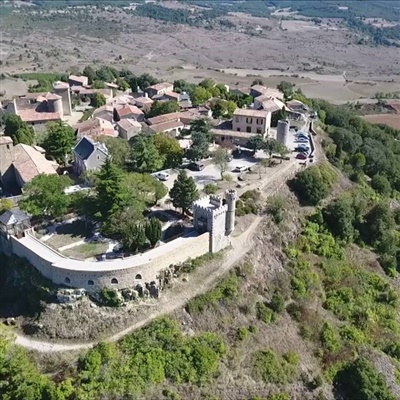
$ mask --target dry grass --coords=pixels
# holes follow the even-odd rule
[[[392,128],[400,130],[400,115],[398,114],[374,114],[376,115],[371,115],[363,116],[362,118],[371,123],[380,124],[385,124]]]

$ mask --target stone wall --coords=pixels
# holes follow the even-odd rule
[[[190,238],[178,244],[173,250],[158,256],[149,261],[149,255],[151,251],[143,254],[144,264],[135,266],[110,270],[105,267],[110,264],[106,261],[92,262],[79,261],[80,269],[66,268],[61,267],[56,264],[64,264],[71,260],[71,267],[76,260],[63,257],[57,252],[45,245],[37,239],[31,236],[30,237],[38,250],[36,251],[29,247],[27,243],[14,237],[10,237],[10,242],[12,251],[15,255],[27,259],[42,275],[51,280],[56,284],[80,288],[84,288],[90,292],[95,292],[100,290],[104,287],[114,287],[120,289],[134,287],[137,283],[155,281],[159,271],[168,267],[172,264],[176,264],[185,261],[189,258],[195,258],[209,252],[209,233],[207,232],[199,236]],[[46,248],[46,252],[39,249]],[[49,257],[49,250],[53,252]],[[2,243],[3,249],[6,244]],[[88,269],[93,267],[92,272]]]

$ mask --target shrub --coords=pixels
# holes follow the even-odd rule
[[[340,348],[340,338],[335,328],[327,322],[325,322],[322,327],[320,334],[320,340],[322,345],[324,349],[330,352],[337,352]]]
[[[276,321],[276,314],[268,307],[262,302],[257,302],[256,305],[256,312],[257,318],[267,324],[271,323]]]
[[[119,296],[118,291],[114,289],[103,288],[100,293],[100,297],[104,305],[110,307],[118,307],[122,305],[122,301],[120,297]]]
[[[281,314],[285,308],[285,302],[284,298],[280,292],[275,291],[273,295],[272,296],[269,306],[273,311],[279,314]]]
[[[367,340],[363,332],[355,327],[351,325],[346,325],[340,329],[340,336],[343,340],[354,343],[359,344],[363,343]]]
[[[238,339],[238,340],[242,341],[246,339],[248,335],[248,331],[246,327],[241,327],[236,330],[236,335]]]
[[[218,191],[219,188],[218,185],[211,183],[209,183],[204,186],[204,191],[207,195],[214,194]]]
[[[280,196],[272,196],[268,198],[267,203],[267,211],[272,215],[274,222],[278,224],[283,221],[285,208],[287,204],[287,200],[284,197]]]

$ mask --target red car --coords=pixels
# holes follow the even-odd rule
[[[304,153],[298,153],[296,157],[298,159],[305,160],[309,157]]]

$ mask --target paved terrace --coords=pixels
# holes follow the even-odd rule
[[[175,261],[166,255],[175,254],[176,262],[192,257],[196,247],[196,241],[199,235],[196,231],[192,232],[146,252],[122,259],[120,258],[102,261],[93,261],[79,260],[67,257],[58,252],[28,233],[22,239],[15,239],[34,253],[53,264],[53,267],[68,270],[86,272],[100,271],[100,272],[121,270],[136,267],[143,266],[150,263],[155,260],[159,259],[160,265],[160,269],[163,268],[162,264],[167,264],[163,266],[167,267]],[[194,251],[189,251],[179,252],[179,248],[186,248],[190,247]]]

